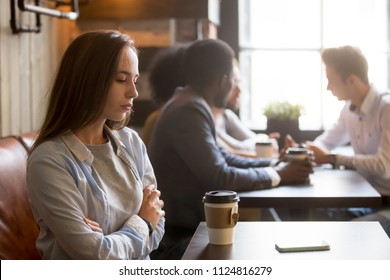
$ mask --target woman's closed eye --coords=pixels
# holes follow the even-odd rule
[[[130,75],[125,74],[121,74],[116,77],[116,81],[119,83],[129,83],[131,80]],[[139,76],[135,76],[137,77],[134,77],[133,82],[134,85],[137,85],[138,79]]]
[[[120,83],[124,83],[128,82],[129,79],[128,76],[124,75],[119,75],[118,77],[117,75],[116,81]]]

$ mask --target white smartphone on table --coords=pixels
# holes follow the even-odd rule
[[[317,240],[319,241],[313,240],[315,241],[309,241],[289,242],[279,242],[275,244],[275,249],[282,253],[287,252],[296,252],[313,251],[317,251],[330,250],[330,246],[327,242],[322,240]]]

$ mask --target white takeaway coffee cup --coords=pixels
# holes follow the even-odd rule
[[[240,199],[236,192],[227,190],[218,190],[214,191],[206,192],[203,198],[206,222],[210,244],[219,245],[223,245],[232,244],[234,239],[235,226],[236,226],[238,219],[238,203]]]
[[[256,142],[256,156],[260,158],[272,158],[273,156],[274,150],[273,143],[270,141],[263,141],[261,142]]]

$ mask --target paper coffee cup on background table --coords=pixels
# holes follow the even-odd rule
[[[256,149],[255,147],[257,157],[264,158],[272,158],[274,153],[274,149],[273,144],[271,141],[262,141],[260,142],[256,142]]]

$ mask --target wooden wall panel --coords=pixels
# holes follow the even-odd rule
[[[9,24],[10,16],[10,1],[0,1],[0,137],[15,134],[23,133],[39,129],[45,109],[42,99],[46,94],[60,58],[65,48],[73,38],[77,32],[74,22],[54,18],[46,16],[41,16],[42,27],[40,33],[25,33],[13,34]],[[28,25],[35,25],[35,18],[32,13],[24,12],[17,12],[18,22]]]
[[[174,20],[164,19],[158,20],[112,20],[114,21],[106,20],[78,20],[77,24],[81,32],[103,29],[113,29],[127,32],[134,40],[138,48],[146,46],[148,47],[155,46],[159,47],[171,45],[174,41],[172,28],[174,28]]]
[[[39,129],[46,109],[44,98],[48,91],[60,59],[65,49],[74,38],[81,33],[92,29],[111,28],[128,32],[136,40],[136,45],[142,49],[155,48],[161,48],[179,42],[191,41],[197,38],[209,37],[210,29],[204,30],[209,24],[210,14],[217,14],[216,9],[211,9],[209,3],[219,3],[219,0],[168,0],[160,1],[152,0],[132,1],[128,0],[124,1],[129,5],[144,5],[139,9],[132,9],[130,12],[142,13],[138,20],[130,19],[127,15],[122,18],[111,8],[122,1],[119,0],[109,0],[110,9],[103,9],[103,13],[108,12],[112,14],[107,18],[102,18],[94,12],[89,14],[83,13],[85,6],[79,12],[84,15],[76,22],[49,17],[44,15],[41,16],[42,26],[40,33],[21,33],[14,35],[10,27],[10,0],[0,0],[0,137],[12,134],[19,134]],[[33,13],[23,12],[18,12],[17,16],[21,23],[29,25],[35,25],[35,19]],[[151,99],[147,84],[145,82],[139,99]],[[94,0],[87,9],[97,8],[91,4],[96,4],[102,1]],[[143,80],[147,81],[147,73],[142,73]],[[140,55],[140,59],[148,60],[147,56]],[[199,26],[203,27],[201,32],[209,34],[199,34]],[[146,69],[145,62],[141,65]],[[177,19],[171,19],[174,15]],[[130,11],[122,8],[125,12]]]

